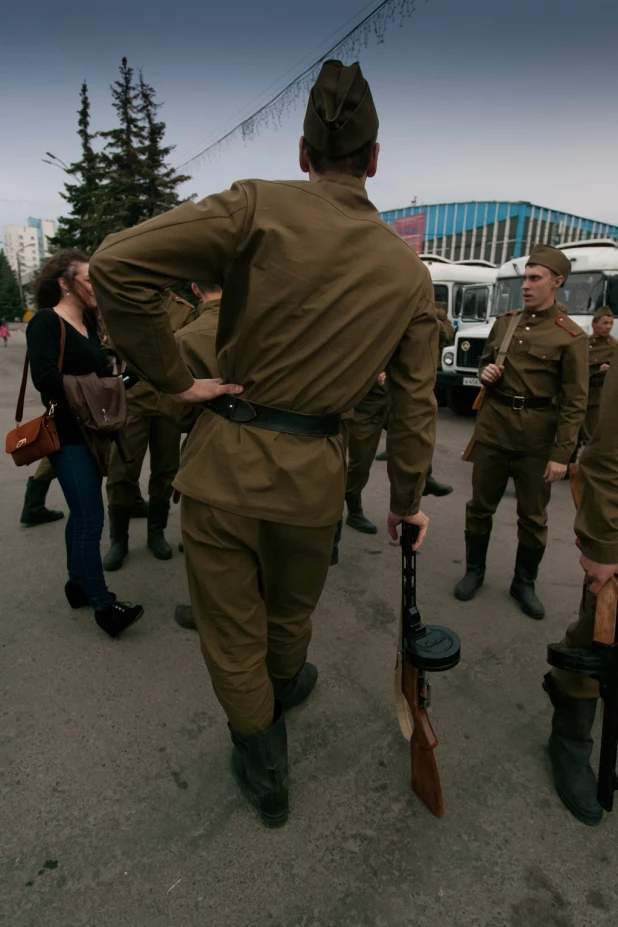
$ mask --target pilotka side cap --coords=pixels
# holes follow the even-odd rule
[[[303,129],[304,137],[311,146],[328,157],[339,158],[350,154],[377,136],[379,121],[369,86],[357,62],[347,67],[337,60],[330,60],[325,62],[310,94]]]
[[[546,267],[556,274],[564,277],[565,283],[571,271],[571,263],[562,251],[551,246],[543,244],[538,244],[533,249],[528,259],[527,264],[538,265]]]

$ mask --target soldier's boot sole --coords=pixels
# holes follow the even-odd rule
[[[147,546],[155,558],[163,561],[171,559],[173,555],[173,551],[172,548],[166,540],[163,534],[148,537]]]
[[[349,514],[346,519],[346,524],[350,527],[362,533],[370,535],[374,535],[378,533],[378,527],[363,515],[355,514]]]
[[[509,590],[509,594],[518,604],[523,613],[535,620],[542,620],[545,616],[545,608],[535,592],[533,584],[523,584],[513,581]]]
[[[461,601],[468,601],[474,598],[479,589],[484,585],[484,571],[480,572],[475,569],[469,569],[461,580],[456,585],[454,591],[454,597]]]
[[[110,572],[119,570],[123,565],[124,561],[128,555],[128,541],[115,541],[103,559],[103,567],[105,571]]]

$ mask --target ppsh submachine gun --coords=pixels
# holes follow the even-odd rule
[[[400,542],[402,550],[402,596],[400,629],[395,672],[395,699],[400,726],[404,736],[410,743],[412,789],[436,817],[441,817],[445,813],[440,779],[434,754],[438,741],[427,712],[430,702],[431,684],[427,678],[427,673],[442,672],[454,668],[460,662],[461,644],[458,635],[450,629],[439,625],[426,625],[422,623],[416,600],[417,560],[413,548],[418,536],[418,527],[403,523]]]
[[[570,647],[561,643],[548,645],[548,663],[553,667],[592,677],[598,681],[604,706],[599,766],[597,799],[605,811],[613,810],[614,793],[618,788],[618,778],[616,771],[618,748],[618,636],[617,627],[618,605],[618,583],[612,577],[602,588],[597,597],[593,641],[590,646]],[[576,506],[580,504],[582,493],[582,477],[578,465],[570,465],[569,472],[572,493]]]

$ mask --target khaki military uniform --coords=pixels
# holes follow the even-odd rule
[[[564,305],[555,304],[543,312],[523,310],[506,356],[503,375],[496,385],[501,393],[514,397],[513,406],[518,404],[516,397],[554,397],[551,405],[544,408],[514,408],[500,404],[492,394],[494,389],[487,389],[477,420],[474,435],[473,464],[473,497],[466,506],[466,530],[474,535],[487,535],[491,532],[493,516],[506,488],[509,477],[513,478],[517,497],[518,535],[520,543],[529,548],[544,548],[547,540],[547,509],[552,485],[543,479],[548,460],[567,465],[575,446],[586,408],[588,373],[587,340],[583,331],[566,315]],[[490,333],[480,364],[480,371],[496,359],[510,319],[511,314],[497,319]]]
[[[581,456],[579,464],[583,478],[583,494],[575,522],[575,531],[584,555],[595,562],[605,564],[618,564],[618,432],[617,421],[618,399],[618,352],[614,350],[610,369],[607,373],[600,405],[598,426]],[[578,620],[569,626],[564,642],[572,646],[589,646],[593,640],[596,605],[596,599],[585,585]],[[590,677],[552,668],[551,673],[563,693],[573,698],[597,698],[599,694],[598,682]]]
[[[348,421],[348,470],[346,486],[346,494],[361,494],[367,484],[382,432],[388,426],[389,398],[387,385],[382,386],[377,382],[355,408],[352,418]],[[436,305],[436,314],[439,325],[439,338],[438,367],[443,348],[454,343],[455,331],[445,309],[442,305]]]
[[[114,506],[130,507],[141,498],[139,480],[146,452],[150,449],[150,472],[148,490],[149,496],[169,503],[173,491],[172,484],[178,470],[181,433],[176,425],[161,409],[162,396],[147,382],[142,381],[131,388],[127,393],[127,419],[125,434],[134,459],[131,463],[125,463],[113,444],[106,487],[109,505]],[[175,332],[196,317],[197,310],[189,303],[171,292],[167,296],[166,307],[169,314],[172,328]]]
[[[138,227],[109,237],[91,261],[90,272],[99,304],[114,341],[133,368],[167,394],[188,390],[194,380],[176,343],[160,295],[171,279],[211,279],[223,287],[216,341],[216,364],[225,382],[243,384],[245,400],[306,414],[340,414],[352,411],[385,368],[388,372],[391,406],[388,437],[391,509],[400,516],[417,512],[435,438],[435,381],[438,335],[430,275],[415,253],[380,219],[360,180],[345,175],[326,175],[317,182],[242,181],[221,194],[181,206]],[[230,421],[204,410],[191,431],[174,486],[183,493],[182,524],[192,605],[214,688],[234,730],[243,735],[268,729],[275,709],[271,679],[291,679],[304,663],[311,634],[311,617],[328,571],[335,527],[343,509],[345,478],[343,436],[316,438],[280,433]]]
[[[588,400],[585,420],[582,432],[583,443],[588,443],[591,439],[598,421],[602,389],[606,373],[600,370],[602,365],[610,363],[618,343],[611,335],[599,337],[592,335],[589,338],[589,383]]]

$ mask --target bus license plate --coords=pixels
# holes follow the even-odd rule
[[[463,377],[463,385],[473,387],[480,387],[481,385],[479,379],[475,377]]]

